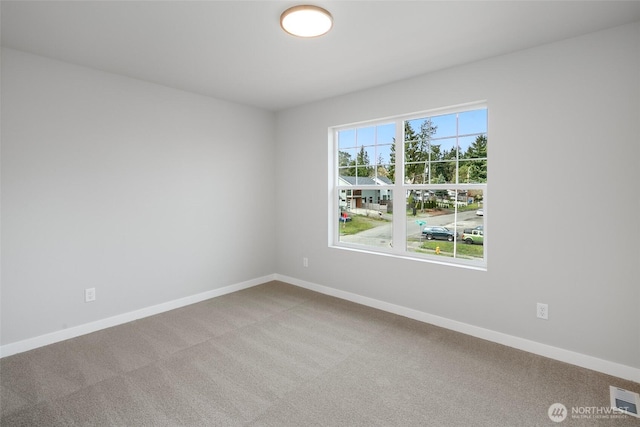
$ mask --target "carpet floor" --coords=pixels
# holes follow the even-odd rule
[[[279,282],[273,281],[262,285],[1,359],[0,372],[2,426],[449,426],[528,426],[577,425],[640,426],[639,418],[602,413],[609,405],[610,384],[640,393],[639,384],[553,360]],[[562,423],[553,422],[548,415],[549,406],[561,402],[569,413]]]

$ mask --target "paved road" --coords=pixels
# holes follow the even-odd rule
[[[391,222],[384,222],[380,226],[369,229],[353,235],[341,236],[340,241],[360,244],[370,246],[383,247],[391,245],[392,227]],[[415,216],[409,215],[407,218],[407,233],[409,238],[420,238],[422,227],[415,221],[424,221],[428,225],[449,227],[452,231],[454,228],[454,214],[431,216],[422,214]],[[472,228],[483,223],[482,217],[476,216],[474,211],[458,213],[458,233],[461,233],[463,228]]]

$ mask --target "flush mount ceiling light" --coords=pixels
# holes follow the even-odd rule
[[[280,19],[280,24],[284,31],[295,36],[302,37],[315,37],[320,36],[326,33],[332,28],[333,22],[331,14],[326,10],[317,6],[307,5],[300,5],[288,9],[283,12]]]

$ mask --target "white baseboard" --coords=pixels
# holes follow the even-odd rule
[[[640,369],[605,360],[560,348],[513,336],[401,306],[279,274],[273,274],[171,301],[111,317],[17,342],[0,346],[0,358],[23,352],[100,330],[143,318],[262,284],[274,280],[279,280],[293,285],[367,306],[483,339],[567,363],[628,380],[640,383]]]
[[[476,326],[419,311],[363,296],[317,284],[282,275],[276,274],[274,279],[314,291],[374,308],[469,335],[542,356],[624,379],[640,383],[640,369],[605,360],[560,348],[513,336]]]
[[[27,351],[40,347],[69,339],[150,316],[234,292],[262,284],[276,279],[274,274],[258,278],[212,290],[133,311],[70,328],[50,333],[21,341],[0,346],[0,358]]]

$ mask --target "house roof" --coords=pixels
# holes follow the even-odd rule
[[[366,177],[343,176],[338,177],[345,182],[344,183],[351,185],[392,185],[393,183],[389,178],[380,176],[374,178]]]
[[[387,185],[391,185],[394,183],[388,178],[383,176],[379,176],[375,178],[376,180],[383,182],[381,183]]]
[[[372,178],[366,177],[344,176],[340,176],[339,178],[348,184],[353,185],[377,185],[376,180],[375,182]]]

